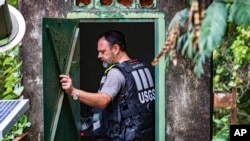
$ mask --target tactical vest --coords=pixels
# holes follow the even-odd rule
[[[103,78],[100,85],[100,90],[102,87],[106,77],[109,70],[113,68],[118,68],[122,73],[125,77],[125,86],[127,91],[127,95],[123,96],[123,98],[119,100],[119,92],[117,98],[106,109],[102,110],[96,108],[94,109],[93,124],[93,131],[96,136],[101,138],[106,136],[114,141],[125,141],[132,140],[154,134],[154,110],[155,93],[154,80],[151,73],[148,65],[144,62],[140,60],[137,59],[115,64],[105,71]]]

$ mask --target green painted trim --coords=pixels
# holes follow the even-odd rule
[[[163,19],[165,17],[164,13],[160,12],[124,12],[110,11],[104,12],[106,11],[100,11],[93,13],[95,12],[73,12],[75,11],[67,13],[67,18],[70,19],[77,19],[75,18],[84,19],[104,19],[109,18],[114,19],[125,18],[148,19]]]
[[[165,101],[165,64],[164,60],[161,59],[157,65],[156,64],[155,73],[156,91],[159,94],[155,96],[157,97],[155,108],[156,108],[156,118],[155,122],[156,128],[156,141],[165,141],[166,131],[166,122]],[[165,42],[165,18],[159,18],[157,22],[158,25],[157,26],[155,29],[159,30],[154,32],[158,33],[158,38],[157,35],[155,41],[159,40],[156,43],[155,56],[157,56]]]
[[[125,6],[119,3],[117,0],[113,1],[112,2],[110,5],[106,6],[107,5],[102,5],[100,1],[101,0],[90,0],[90,4],[89,5],[85,5],[83,4],[79,6],[76,5],[76,0],[73,0],[73,6],[78,10],[83,11],[96,9],[105,11],[106,9],[106,11],[112,9],[124,9],[128,10],[135,9],[139,9],[141,10],[142,8],[149,9],[156,8],[157,6],[157,1],[155,0],[153,0],[153,2],[151,6],[141,6],[140,1],[141,0],[134,0],[131,5],[132,6]]]
[[[100,11],[95,13],[87,12],[70,12],[67,14],[67,18],[70,19],[80,19],[80,22],[86,22],[91,21],[100,22],[119,22],[124,21],[128,22],[145,21],[145,22],[150,21],[155,23],[155,57],[159,53],[165,41],[165,14],[162,12],[110,12],[112,11],[106,12],[100,12]],[[165,64],[164,60],[161,59],[159,63],[155,66],[155,74],[156,96],[156,101],[155,105],[156,111],[155,118],[156,136],[155,140],[158,141],[165,141],[166,132],[166,128],[165,101]]]

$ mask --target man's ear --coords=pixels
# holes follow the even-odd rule
[[[117,55],[120,51],[120,46],[118,44],[114,44],[116,45],[113,45],[113,49],[115,54]]]

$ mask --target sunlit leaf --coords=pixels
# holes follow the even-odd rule
[[[223,138],[218,138],[216,139],[211,140],[213,141],[227,141],[227,139]]]
[[[4,59],[3,66],[4,66],[10,63],[12,60],[10,57],[8,57]]]
[[[6,95],[3,99],[3,100],[7,100],[16,99],[17,97],[18,96],[13,94],[10,94]]]
[[[237,86],[236,85],[236,83],[232,81],[231,80],[228,84],[228,86],[233,87]]]
[[[12,74],[8,76],[5,80],[5,82],[10,81],[15,81],[15,76]]]
[[[8,87],[2,95],[5,96],[13,91],[14,90],[10,87]]]

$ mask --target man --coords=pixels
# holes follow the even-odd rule
[[[104,68],[106,69],[102,78],[99,89],[97,93],[93,93],[77,89],[73,86],[71,78],[66,75],[60,75],[61,80],[60,80],[62,89],[69,95],[83,103],[94,108],[94,114],[92,118],[93,124],[92,130],[98,140],[115,141],[124,141],[145,140],[154,141],[154,108],[155,92],[153,78],[149,70],[149,66],[144,62],[138,59],[131,59],[126,52],[126,43],[124,35],[119,31],[111,30],[101,34],[98,38],[97,47],[98,53],[98,57],[103,63]]]

